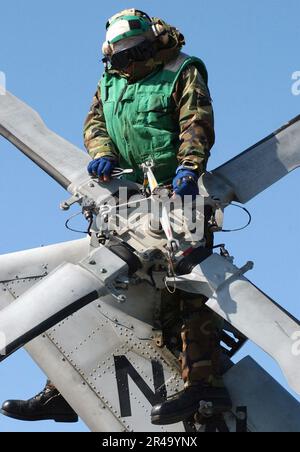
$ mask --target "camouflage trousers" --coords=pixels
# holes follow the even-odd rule
[[[186,387],[193,385],[202,384],[217,387],[223,387],[223,382],[221,372],[221,348],[220,343],[223,324],[223,320],[209,309],[205,306],[206,298],[202,296],[187,293],[177,290],[174,295],[164,291],[162,295],[162,322],[164,335],[166,344],[172,349],[182,350],[179,359],[181,363],[182,373],[182,377]]]

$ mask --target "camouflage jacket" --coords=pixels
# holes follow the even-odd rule
[[[215,142],[214,123],[214,117],[211,98],[209,91],[204,81],[197,68],[191,64],[181,75],[177,83],[173,94],[174,112],[174,119],[178,124],[178,132],[181,143],[177,155],[179,164],[185,161],[196,162],[202,171],[206,168],[206,164],[210,155],[210,151]],[[99,85],[84,126],[84,140],[85,146],[90,156],[94,159],[102,157],[109,157],[114,159],[118,159],[118,150],[109,136],[107,131],[101,98],[101,91]]]

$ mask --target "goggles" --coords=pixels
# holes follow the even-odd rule
[[[123,70],[127,68],[131,63],[145,61],[152,58],[155,54],[155,50],[153,44],[153,42],[147,39],[143,39],[135,45],[131,47],[127,48],[123,48],[121,47],[115,51],[112,55],[107,58],[110,63],[111,63],[112,69]]]

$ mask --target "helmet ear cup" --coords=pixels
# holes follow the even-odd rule
[[[163,45],[167,45],[169,41],[169,35],[166,27],[163,23],[159,22],[153,22],[152,29],[154,34],[159,40]]]

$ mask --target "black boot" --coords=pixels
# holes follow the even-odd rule
[[[56,422],[78,422],[78,416],[54,386],[47,384],[42,392],[27,401],[15,400],[11,400],[4,402],[0,411],[4,415],[18,420],[29,421],[54,420]]]
[[[165,402],[153,407],[151,414],[151,418],[152,424],[159,425],[165,425],[178,423],[186,420],[197,413],[200,406],[200,401],[208,402],[212,402],[213,408],[215,414],[223,412],[230,411],[232,407],[232,403],[228,391],[224,388],[207,387],[199,385],[189,387],[182,392],[174,396]]]

